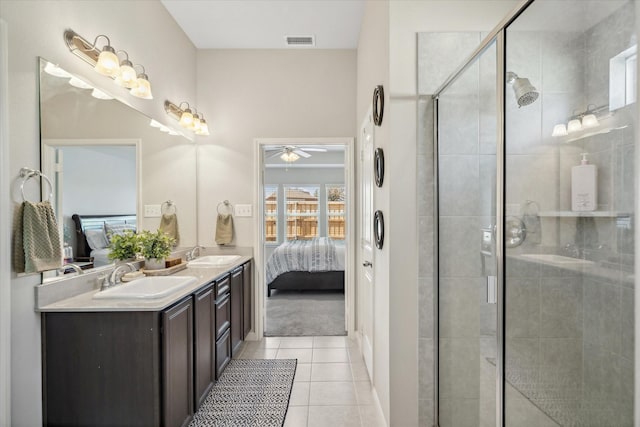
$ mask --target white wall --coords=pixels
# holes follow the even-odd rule
[[[90,66],[68,52],[62,36],[65,28],[71,28],[88,39],[92,39],[99,34],[107,34],[115,47],[126,50],[135,61],[144,64],[153,87],[155,99],[151,101],[133,98],[123,89],[116,88],[117,94],[148,115],[166,122],[163,106],[164,99],[177,100],[195,100],[196,68],[195,48],[159,2],[83,1],[35,1],[3,0],[0,4],[0,17],[7,22],[9,57],[9,110],[10,177],[17,178],[21,166],[40,168],[37,81],[37,57],[42,56],[61,65],[72,73],[85,75],[94,82],[104,82],[105,78],[92,71]],[[41,369],[40,316],[34,312],[34,286],[40,282],[40,275],[16,277],[14,272],[11,282],[11,425],[31,427],[42,423],[41,400]],[[14,180],[9,188],[4,185],[0,194],[14,206],[18,200],[15,190],[20,181]],[[34,185],[28,195],[32,200],[37,198],[38,192]],[[3,252],[0,256],[7,260],[11,253]]]
[[[353,125],[358,129],[366,115],[370,105],[374,88],[378,85],[383,85],[386,90],[389,86],[389,1],[367,1],[362,24],[358,47],[357,115]],[[386,229],[385,234],[386,242],[382,250],[375,249],[373,262],[375,279],[374,294],[374,313],[373,384],[380,402],[385,419],[393,425],[408,425],[406,424],[395,424],[390,417],[390,350],[389,297],[391,285],[389,281],[390,241],[393,237],[392,230]],[[374,187],[374,210],[382,210],[387,219],[390,206],[390,183],[394,178],[392,170],[385,172],[385,183],[382,188]],[[383,118],[382,126],[374,128],[375,145],[385,150],[385,160],[396,151],[390,138],[389,120]],[[389,102],[388,91],[385,91],[385,105]],[[360,152],[362,144],[358,143],[356,154]],[[402,330],[393,332],[401,334]],[[357,236],[356,242],[361,241]]]
[[[258,166],[254,158],[254,138],[334,137],[350,137],[354,135],[355,109],[356,54],[355,50],[203,50],[198,52],[198,109],[205,112],[211,135],[198,140],[198,198],[199,244],[207,246],[214,245],[216,205],[221,201],[228,200],[233,204],[254,204],[254,178]],[[234,218],[237,246],[252,246],[254,242],[254,218]]]

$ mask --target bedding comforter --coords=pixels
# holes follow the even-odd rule
[[[277,247],[268,260],[266,266],[266,283],[269,284],[280,275],[287,272],[296,271],[316,272],[337,271],[344,271],[344,246],[338,245],[331,239],[327,237],[322,237],[309,240],[299,240],[286,242]]]

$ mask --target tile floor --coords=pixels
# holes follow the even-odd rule
[[[238,358],[250,359],[297,358],[298,363],[285,424],[285,427],[382,427],[386,425],[382,413],[373,396],[367,371],[361,354],[355,341],[343,336],[317,337],[266,337],[262,340],[246,342]]]

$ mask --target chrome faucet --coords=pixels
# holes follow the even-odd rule
[[[67,268],[71,268],[78,274],[84,274],[84,270],[82,270],[82,268],[76,264],[72,263],[67,263],[69,264],[64,264],[64,266],[59,269],[60,271],[64,273],[66,269]]]
[[[125,267],[129,268],[130,271],[133,272],[137,270],[135,265],[129,262],[116,266],[109,276],[105,277],[105,279],[102,284],[101,290],[103,290],[121,283],[121,276],[122,278],[121,270]]]
[[[201,254],[201,249],[204,249],[204,247],[198,245],[193,248],[188,252],[186,253],[185,257],[187,261],[195,260],[197,251],[199,257]]]

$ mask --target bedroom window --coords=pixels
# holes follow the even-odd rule
[[[319,219],[318,199],[320,186],[285,186],[285,198],[286,210],[285,214],[286,224],[286,240],[308,240],[319,236],[318,227]]]
[[[345,185],[325,185],[326,191],[327,204],[326,208],[327,226],[327,236],[335,240],[345,240]]]
[[[265,235],[264,237],[266,242],[278,242],[278,225],[277,221],[278,215],[278,186],[265,186],[264,191],[265,201],[264,199],[265,225],[264,229]]]

